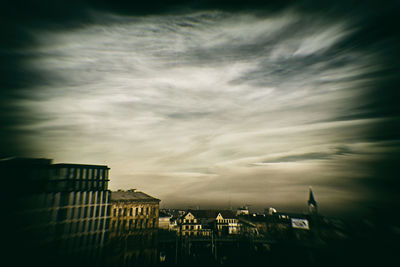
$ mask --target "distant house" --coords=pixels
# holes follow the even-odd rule
[[[208,229],[206,221],[210,219],[202,214],[198,212],[200,211],[188,211],[188,212],[180,217],[177,221],[177,225],[178,233],[183,236],[210,236],[211,232],[210,229]]]
[[[219,235],[239,234],[240,230],[240,224],[238,219],[233,211],[229,210],[189,210],[186,214],[182,215],[177,221],[178,228],[178,232],[183,236],[210,236],[212,232],[214,232]]]
[[[170,220],[172,217],[173,216],[163,211],[160,211],[159,214],[159,226],[157,226],[161,229],[168,230],[170,230]]]
[[[249,210],[247,206],[243,206],[243,207],[238,208],[236,212],[236,215],[249,215]]]

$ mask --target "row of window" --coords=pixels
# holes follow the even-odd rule
[[[80,233],[85,233],[99,231],[101,232],[106,230],[108,227],[108,220],[106,219],[96,219],[94,220],[83,220],[76,222],[57,224],[56,226],[56,230],[57,234],[62,235],[72,235]]]
[[[96,204],[107,203],[109,198],[110,198],[110,192],[106,191],[83,191],[79,192],[80,191],[76,192],[62,193],[60,201],[60,206],[75,205]]]
[[[197,220],[195,219],[185,219],[184,218],[183,223],[197,223]]]
[[[151,209],[148,207],[144,208],[138,207],[134,208],[133,207],[129,208],[114,208],[113,211],[113,215],[114,217],[121,216],[129,216],[148,215],[156,215],[156,210],[158,210],[154,207],[151,208]]]
[[[218,219],[217,222],[220,223],[235,223],[238,221],[235,219]]]
[[[76,236],[63,240],[62,243],[61,248],[68,251],[73,251],[80,250],[83,248],[95,248],[103,245],[104,233],[95,233],[97,234],[83,235]]]
[[[89,190],[87,191],[96,190],[106,190],[108,187],[108,181],[102,181],[92,180],[94,181],[75,180],[71,186],[70,188],[72,188],[77,191],[80,190],[84,190],[82,191]]]
[[[72,167],[68,168],[60,168],[56,169],[55,174],[56,176],[60,178],[77,179],[99,179],[104,180],[108,179],[108,174],[109,170],[104,168],[89,168],[79,167],[75,168]]]
[[[36,194],[24,197],[23,201],[25,210],[28,210],[55,207],[73,205],[98,204],[107,203],[110,198],[110,191],[75,191],[73,192],[53,192]]]
[[[201,228],[201,226],[199,225],[186,225],[182,226],[182,229],[185,230],[200,230]]]
[[[128,229],[128,230],[139,229],[155,228],[157,227],[155,218],[151,219],[153,220],[145,219],[141,219],[135,220],[131,219],[127,220],[113,220],[111,223],[111,230],[114,231],[118,231]]]
[[[57,221],[69,220],[76,219],[86,218],[99,217],[109,216],[109,212],[108,205],[93,205],[91,206],[64,208],[59,209],[57,213]]]

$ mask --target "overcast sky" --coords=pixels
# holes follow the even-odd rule
[[[278,209],[305,211],[309,185],[313,188],[321,212],[333,214],[365,210],[378,203],[394,203],[399,186],[397,171],[399,145],[398,70],[398,30],[393,27],[397,6],[389,1],[384,7],[376,3],[316,6],[308,2],[282,5],[253,2],[246,6],[190,3],[170,5],[165,4],[136,6],[103,2],[99,7],[87,2],[81,5],[40,6],[37,14],[28,13],[29,7],[11,6],[16,15],[5,18],[16,30],[7,28],[1,52],[7,63],[3,66],[1,111],[3,156],[22,156],[51,158],[56,163],[104,164],[110,166],[110,190],[136,188],[162,200],[162,207],[226,207],[248,204],[258,210],[272,206]]]

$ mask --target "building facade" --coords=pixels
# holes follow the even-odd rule
[[[111,218],[109,228],[109,237],[110,245],[108,266],[154,266],[158,263],[157,246],[157,234],[159,223],[159,204],[160,200],[134,189],[125,191],[121,190],[111,192]]]
[[[12,158],[0,162],[1,171],[12,182],[5,185],[11,188],[18,188],[19,192],[11,197],[13,202],[9,212],[13,224],[8,227],[12,229],[9,240],[18,240],[15,250],[27,252],[24,260],[38,263],[44,266],[54,264],[84,264],[100,262],[105,242],[106,233],[108,229],[110,192],[108,191],[109,171],[108,166],[98,165],[64,164],[53,164],[51,159]]]
[[[55,227],[60,246],[60,250],[72,255],[77,255],[90,261],[97,259],[102,255],[102,250],[105,244],[106,233],[109,227],[110,211],[110,191],[108,190],[109,170],[108,166],[96,165],[66,164],[53,164],[51,171],[51,185],[55,193],[54,197],[57,204],[57,214]]]
[[[237,217],[233,211],[229,210],[190,210],[185,214],[180,217],[177,221],[178,227],[178,231],[181,236],[190,236],[194,237],[199,236],[204,236],[202,237],[210,236],[214,233],[220,236],[225,235],[239,234],[240,232],[241,225]]]

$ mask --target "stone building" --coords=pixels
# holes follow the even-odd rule
[[[109,228],[109,241],[110,239],[109,250],[110,253],[107,265],[110,266],[152,266],[156,265],[158,261],[157,248],[157,234],[159,222],[159,204],[160,200],[134,189],[125,191],[121,190],[111,192],[111,218]]]

